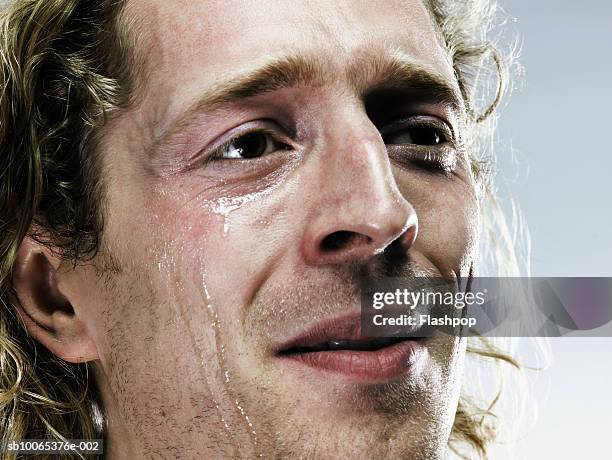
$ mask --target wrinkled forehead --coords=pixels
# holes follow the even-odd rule
[[[338,76],[343,75],[342,69],[359,67],[359,62],[375,56],[380,58],[389,53],[402,54],[404,58],[423,68],[428,68],[454,82],[453,72],[429,14],[421,0],[370,0],[336,1],[322,0],[299,1],[260,0],[130,0],[125,15],[137,31],[137,52],[144,56],[148,86],[152,96],[162,104],[166,113],[176,113],[188,103],[193,94],[200,94],[207,88],[253,68],[261,67],[268,60],[281,58],[286,55],[319,56],[318,61],[328,67],[327,75]]]

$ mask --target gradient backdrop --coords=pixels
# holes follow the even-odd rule
[[[531,233],[532,247],[532,276],[612,276],[612,153],[610,111],[612,104],[612,2],[605,0],[570,1],[566,0],[500,0],[509,15],[517,20],[511,26],[518,32],[522,46],[520,61],[525,70],[523,81],[502,110],[499,127],[500,166],[508,189],[521,206]],[[540,400],[539,421],[518,446],[525,459],[612,459],[610,420],[612,413],[612,339],[550,338],[553,356],[550,369],[534,380],[536,398]],[[515,150],[516,161],[512,161],[509,146]]]

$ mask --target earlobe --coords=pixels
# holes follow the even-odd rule
[[[61,261],[44,246],[26,237],[20,247],[15,265],[13,269],[11,283],[16,300],[16,307],[30,335],[57,356],[66,361],[75,363],[91,361],[98,358],[97,348],[84,323],[75,310],[69,299],[61,292],[58,281],[58,268]]]

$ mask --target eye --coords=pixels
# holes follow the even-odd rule
[[[381,136],[387,147],[387,151],[391,159],[399,166],[410,169],[416,166],[428,171],[451,173],[456,169],[459,158],[458,147],[452,129],[447,123],[435,117],[422,115],[405,118],[394,121],[380,129]]]
[[[426,119],[411,118],[406,120],[400,120],[383,129],[381,134],[386,144],[395,145],[405,145],[409,144],[423,146],[436,146],[448,143],[451,139],[451,135],[448,128],[443,122]]]
[[[274,137],[269,133],[264,131],[252,131],[239,136],[231,140],[218,149],[214,157],[222,159],[251,159],[260,157],[286,147],[285,145],[275,141]]]

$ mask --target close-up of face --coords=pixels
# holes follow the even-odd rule
[[[156,1],[131,0],[122,19],[135,33],[135,53],[140,62],[135,103],[101,130],[98,150],[103,171],[105,224],[100,253],[87,265],[62,264],[57,273],[58,287],[73,307],[89,344],[80,360],[93,362],[108,421],[107,454],[112,458],[255,458],[441,458],[446,451],[461,387],[465,340],[457,337],[377,341],[359,336],[360,276],[469,276],[477,258],[479,218],[477,188],[466,146],[468,123],[457,79],[430,13],[420,0],[390,2]]]
[[[324,343],[359,340],[359,294],[356,280],[361,274],[431,274],[466,277],[474,258],[478,214],[473,180],[462,142],[464,118],[455,79],[426,8],[418,1],[377,4],[366,2],[132,2],[124,14],[141,33],[136,45],[147,76],[139,103],[103,130],[101,145],[107,212],[103,249],[94,264],[64,275],[63,288],[91,335],[99,357],[97,377],[110,418],[110,447],[115,434],[126,438],[133,454],[186,457],[207,453],[235,457],[299,455],[303,458],[353,457],[434,458],[444,452],[457,403],[465,344],[453,337],[391,344],[374,351],[360,351],[350,341],[336,350],[316,351]]]
[[[612,334],[612,282],[608,230],[611,158],[597,133],[606,131],[607,85],[612,68],[609,58],[611,2],[593,0],[587,8],[572,2],[501,0],[0,0],[0,459],[12,460],[28,456],[44,459],[341,459],[488,460],[604,458],[612,403],[607,390],[607,340]]]

